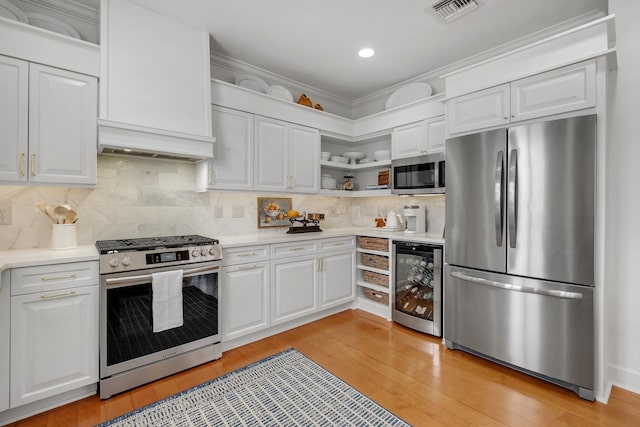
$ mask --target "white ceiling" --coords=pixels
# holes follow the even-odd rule
[[[139,4],[208,31],[212,36],[212,51],[225,55],[346,99],[354,100],[420,75],[431,72],[468,57],[569,20],[593,18],[593,13],[606,14],[606,0],[477,0],[480,8],[447,25],[431,8],[435,0],[320,0],[134,0]],[[377,55],[368,59],[359,58],[356,51],[365,46],[374,48]]]

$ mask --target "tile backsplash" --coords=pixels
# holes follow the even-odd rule
[[[77,232],[79,245],[93,244],[96,240],[181,234],[200,234],[212,237],[253,233],[285,233],[284,228],[257,229],[257,197],[267,197],[272,194],[248,192],[194,192],[194,164],[102,155],[98,159],[98,183],[94,189],[55,187],[11,186],[0,185],[0,205],[12,207],[12,224],[0,226],[0,250],[51,247],[51,221],[35,207],[37,201],[53,204],[68,203],[78,212]],[[325,219],[321,224],[322,228],[357,226],[372,226],[379,210],[384,214],[391,209],[400,214],[404,205],[426,206],[428,231],[441,234],[444,223],[444,197],[413,198],[387,197],[350,198],[316,195],[272,195],[292,198],[293,208],[302,211],[325,213]]]

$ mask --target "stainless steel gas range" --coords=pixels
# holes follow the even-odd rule
[[[100,253],[100,398],[105,399],[115,394],[180,371],[221,357],[221,338],[219,296],[219,273],[221,266],[222,253],[218,240],[195,235],[97,241],[96,246]],[[181,324],[155,333],[154,322],[158,322],[159,311],[156,298],[166,289],[160,287],[160,278],[171,274],[167,272],[176,272],[177,278],[173,288],[178,288],[178,307],[173,306],[173,311],[179,311]],[[153,306],[158,311],[154,314]],[[182,282],[180,290],[180,274]]]

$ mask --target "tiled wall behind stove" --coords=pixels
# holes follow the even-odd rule
[[[132,157],[98,156],[98,183],[95,189],[52,187],[10,186],[0,185],[0,207],[11,206],[12,225],[0,225],[0,249],[48,248],[51,242],[51,221],[35,207],[35,202],[40,201],[50,204],[67,203],[77,210],[79,217],[77,224],[78,240],[79,245],[93,244],[97,240],[183,234],[200,234],[212,237],[252,233],[285,233],[285,228],[257,229],[257,196],[270,196],[291,197],[294,209],[325,213],[327,218],[322,224],[323,228],[351,226],[351,199],[312,195],[281,195],[244,192],[214,192],[194,193],[194,165],[186,163],[141,159]]]

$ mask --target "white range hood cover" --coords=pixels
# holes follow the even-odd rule
[[[178,160],[194,162],[205,159],[212,159],[214,155],[214,146],[215,138],[161,130],[146,127],[99,119],[98,124],[98,153],[107,154],[114,154],[131,155],[154,158]]]

